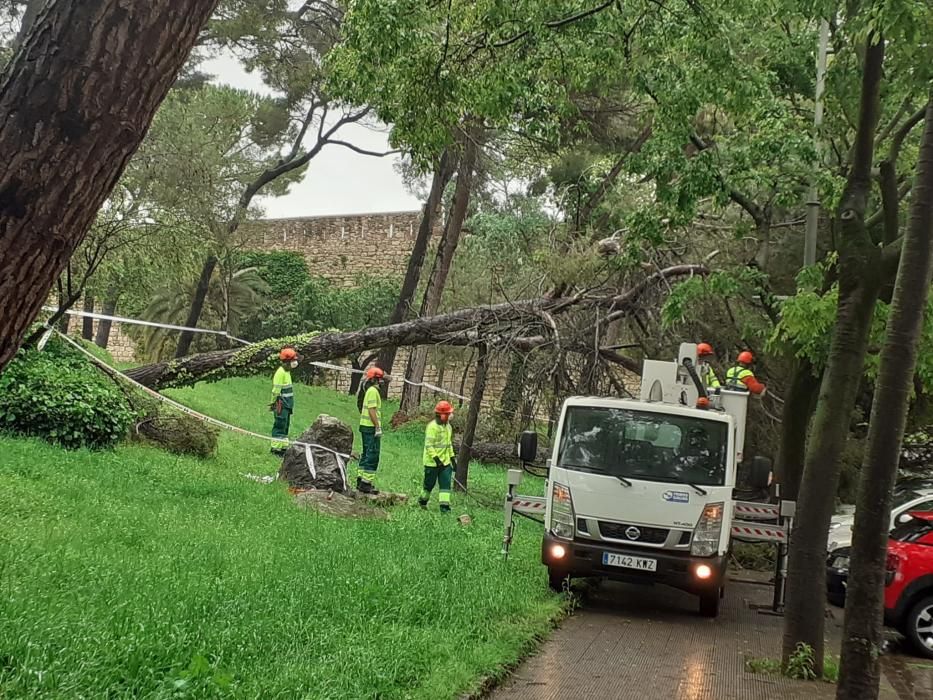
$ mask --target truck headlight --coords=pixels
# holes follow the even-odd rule
[[[707,503],[694,530],[691,545],[691,555],[704,557],[711,556],[717,553],[721,537],[724,503]]]
[[[572,539],[574,535],[574,512],[570,490],[567,486],[555,482],[552,487],[550,525],[550,530],[555,536],[566,539]]]

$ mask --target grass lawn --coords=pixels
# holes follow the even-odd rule
[[[265,443],[224,432],[215,460],[181,458],[145,446],[126,446],[108,453],[66,452],[37,441],[0,437],[0,698],[212,698],[448,698],[476,687],[480,678],[517,659],[531,639],[547,630],[562,602],[547,590],[545,572],[538,562],[540,527],[521,520],[511,560],[501,561],[502,511],[485,509],[455,493],[453,517],[438,514],[435,497],[427,514],[413,505],[394,508],[389,521],[337,519],[295,507],[283,484],[262,485],[243,478],[242,473],[271,474],[279,467]],[[169,392],[175,399],[222,419],[265,434],[271,428],[267,378],[233,380]],[[414,495],[420,490],[421,434],[402,431],[384,436],[380,486]],[[297,387],[293,437],[323,411],[355,424],[355,399],[324,389]],[[473,466],[470,482],[481,497],[501,504],[505,472]],[[454,517],[466,511],[474,518],[473,526],[461,528]]]

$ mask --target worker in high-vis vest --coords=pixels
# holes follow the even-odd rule
[[[290,420],[294,410],[294,394],[290,370],[298,366],[298,355],[295,349],[290,347],[281,348],[279,355],[280,365],[273,376],[272,400],[270,407],[274,414],[274,421],[271,434],[272,438],[271,453],[283,456],[288,446],[288,437],[290,426]]]
[[[701,380],[708,389],[716,389],[722,387],[711,364],[715,358],[715,354],[711,345],[702,341],[697,346],[698,368],[698,374]]]
[[[737,361],[737,365],[728,370],[726,374],[726,387],[733,390],[748,391],[755,395],[762,396],[766,393],[766,386],[757,380],[752,369],[755,361],[754,356],[750,351],[743,351],[738,356]]]
[[[453,431],[449,421],[453,413],[453,406],[448,401],[440,401],[435,408],[435,418],[426,427],[423,457],[424,474],[423,489],[419,501],[421,508],[426,509],[435,484],[439,487],[439,506],[442,513],[451,512],[451,490],[453,474],[456,467],[453,444]]]
[[[381,447],[382,429],[382,419],[381,415],[382,397],[380,389],[385,377],[384,371],[378,367],[370,367],[366,374],[366,384],[362,392],[361,411],[359,429],[362,441],[362,451],[358,465],[356,487],[360,493],[379,494],[374,484],[379,464]]]

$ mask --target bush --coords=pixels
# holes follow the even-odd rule
[[[86,447],[96,449],[111,447],[125,437],[135,415],[123,391],[85,358],[59,338],[52,338],[43,351],[21,349],[0,376],[0,429],[15,434],[38,437],[67,448]]]
[[[184,454],[204,458],[212,457],[216,452],[219,430],[214,427],[188,415],[163,409],[157,413],[146,417],[137,426],[139,434],[166,450],[175,454]]]

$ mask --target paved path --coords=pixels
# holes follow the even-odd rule
[[[758,613],[752,606],[769,602],[772,590],[766,586],[729,582],[721,616],[715,620],[698,617],[695,597],[661,587],[650,588],[605,582],[589,595],[585,605],[564,623],[543,646],[540,652],[520,666],[510,679],[490,696],[495,700],[605,700],[817,700],[835,698],[835,685],[794,681],[782,677],[749,673],[744,670],[745,658],[780,657],[782,618]],[[841,614],[827,620],[831,636],[838,637]],[[897,694],[885,680],[881,697],[885,700],[897,700]]]

